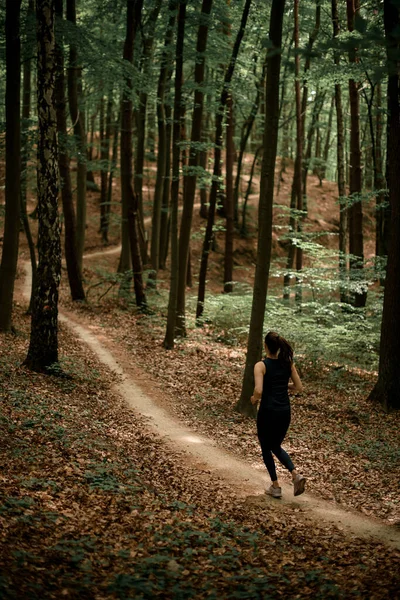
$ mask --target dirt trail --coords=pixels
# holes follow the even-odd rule
[[[347,534],[374,539],[396,548],[400,550],[400,531],[377,520],[366,517],[355,511],[344,510],[333,503],[322,500],[307,494],[294,498],[292,485],[282,484],[283,499],[277,500],[268,497],[263,493],[268,483],[267,475],[218,447],[213,441],[192,431],[174,418],[137,384],[137,374],[133,376],[129,360],[122,354],[112,341],[105,337],[103,331],[97,332],[97,327],[89,325],[76,315],[65,311],[60,311],[59,315],[60,321],[70,328],[78,338],[90,348],[100,361],[104,365],[117,375],[119,380],[114,386],[116,392],[121,395],[130,406],[148,419],[148,426],[158,435],[164,438],[176,448],[184,452],[188,461],[202,471],[210,472],[210,476],[222,478],[232,486],[238,496],[247,497],[249,502],[261,505],[271,501],[279,509],[283,506],[299,509],[309,517],[335,524]],[[30,298],[31,276],[29,263],[24,262],[25,276],[23,287],[23,294],[26,300]],[[89,255],[85,257],[117,252],[116,247]]]

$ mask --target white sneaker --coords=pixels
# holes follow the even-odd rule
[[[276,487],[272,485],[265,491],[266,494],[271,496],[275,498],[281,498],[282,496],[282,492],[281,487]]]

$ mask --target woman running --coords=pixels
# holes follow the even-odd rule
[[[304,493],[306,478],[297,473],[290,457],[281,446],[290,424],[291,414],[288,390],[302,391],[302,383],[293,362],[293,349],[286,339],[271,331],[265,337],[266,359],[256,363],[254,368],[255,386],[251,402],[256,405],[261,398],[261,402],[257,417],[257,430],[262,452],[263,459],[270,476],[272,484],[266,493],[276,498],[282,498],[282,492],[278,482],[273,455],[291,472],[294,488],[294,497]]]

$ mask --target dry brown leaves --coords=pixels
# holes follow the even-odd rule
[[[65,368],[72,374],[72,379],[32,374],[20,366],[27,349],[29,323],[27,317],[18,318],[19,336],[1,338],[1,445],[2,451],[0,528],[1,561],[0,595],[5,598],[130,598],[202,598],[319,597],[323,598],[356,597],[383,598],[394,597],[399,563],[398,553],[383,546],[345,537],[334,527],[315,524],[290,508],[279,510],[264,501],[255,502],[238,500],[229,488],[188,466],[182,456],[148,431],[145,424],[109,390],[114,377],[99,366],[90,354],[62,326],[60,339]],[[194,422],[192,405],[198,400],[190,395],[191,385],[174,387],[173,395],[182,402],[182,415]],[[199,423],[211,429],[214,410],[225,404],[209,392]],[[147,351],[152,353],[151,367],[166,372],[165,356],[170,360],[174,353],[163,353],[153,340],[148,339]],[[219,431],[230,429],[241,440],[240,430],[245,421],[227,412]],[[214,371],[213,384],[232,381],[223,368],[214,369],[208,364],[209,372]],[[201,361],[195,348],[193,356],[181,354],[173,362],[180,362],[179,377],[183,379],[183,362]],[[214,390],[217,394],[235,393],[230,384]],[[207,381],[206,372],[201,371],[201,381]],[[144,360],[137,348],[136,360]],[[139,328],[130,320],[133,333]],[[250,430],[245,443],[250,445]]]

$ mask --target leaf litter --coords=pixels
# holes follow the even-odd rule
[[[182,455],[153,434],[146,426],[146,421],[133,412],[110,390],[116,376],[99,365],[90,353],[61,324],[60,331],[61,362],[71,379],[30,373],[21,364],[27,352],[29,321],[19,310],[17,320],[19,335],[1,338],[1,446],[2,450],[0,528],[0,596],[6,598],[217,598],[270,598],[288,597],[337,598],[360,597],[378,598],[397,597],[400,553],[384,545],[346,536],[336,527],[309,520],[301,511],[238,498],[223,481],[189,466]],[[135,337],[134,359],[163,390],[184,421],[210,434],[214,422],[216,437],[222,437],[227,448],[240,448],[250,460],[258,460],[252,423],[231,411],[236,383],[224,364],[225,352],[215,352],[200,350],[195,340],[169,354],[160,349],[156,330],[136,325],[136,317],[109,312],[110,321],[104,324],[104,314],[90,315],[93,327],[101,319],[103,335],[114,334],[122,344],[121,325],[132,334],[124,340],[127,350]],[[239,377],[239,357],[231,356],[232,369]],[[200,368],[193,369],[193,359]],[[144,339],[137,335],[140,328]]]

